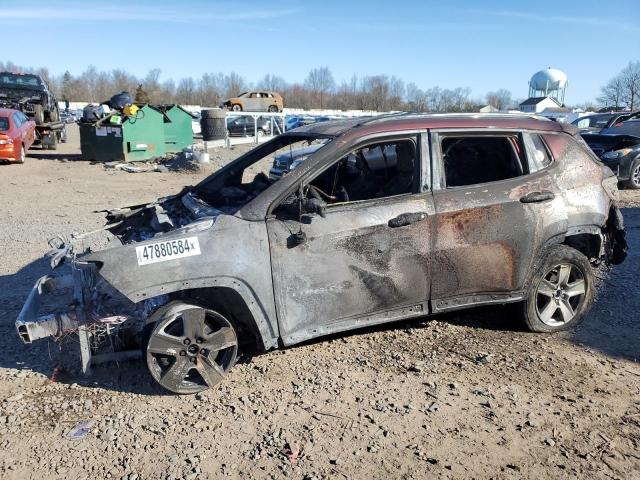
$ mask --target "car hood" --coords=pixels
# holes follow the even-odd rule
[[[604,134],[583,134],[582,136],[585,141],[599,155],[612,150],[618,150],[623,148],[636,147],[636,146],[640,148],[640,137],[630,135]]]

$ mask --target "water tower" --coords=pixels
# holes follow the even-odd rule
[[[566,74],[560,70],[549,67],[547,69],[536,72],[531,78],[529,82],[529,97],[548,97],[553,98],[558,101],[560,105],[564,104],[565,93],[568,82]]]

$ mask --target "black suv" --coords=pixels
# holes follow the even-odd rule
[[[16,109],[22,111],[26,115],[33,118],[38,126],[46,122],[55,122],[59,120],[59,113],[57,99],[44,80],[39,75],[31,74],[23,74],[8,72],[0,72],[0,106]]]

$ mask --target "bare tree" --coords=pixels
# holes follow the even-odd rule
[[[640,61],[629,62],[629,63],[622,71],[601,88],[601,92],[597,100],[603,107],[611,108],[618,110],[625,107],[631,110],[637,109],[640,105]]]
[[[335,82],[332,74],[328,67],[319,67],[321,68],[312,69],[309,73],[305,81],[305,85],[311,92],[315,96],[319,97],[319,105],[321,109],[324,107],[324,97],[333,90],[335,86]]]
[[[619,75],[611,79],[605,86],[601,87],[601,92],[597,100],[603,107],[610,107],[617,111],[623,106],[623,92],[624,88],[621,76]]]
[[[256,87],[259,88],[271,91],[280,92],[284,92],[287,88],[287,84],[283,78],[273,74],[268,74],[263,77],[263,79],[257,83]]]
[[[623,99],[627,107],[632,111],[640,106],[640,61],[634,61],[636,62],[631,62],[622,70],[620,74],[623,87]]]
[[[246,89],[246,82],[243,77],[235,72],[232,72],[224,77],[224,95],[226,98],[236,96],[241,93]]]
[[[495,91],[491,91],[486,94],[486,103],[500,110],[505,110],[509,108],[512,104],[512,95],[510,91],[506,89],[502,88]]]

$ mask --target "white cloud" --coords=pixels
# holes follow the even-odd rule
[[[62,5],[58,8],[39,8],[34,5],[30,8],[10,8],[3,7],[0,11],[0,22],[4,20],[44,20],[67,21],[113,21],[156,22],[198,24],[205,24],[213,22],[226,21],[232,22],[270,20],[292,15],[298,11],[297,9],[264,9],[242,9],[235,12],[224,12],[216,13],[206,12],[190,13],[183,10],[171,10],[153,7],[153,9],[128,6],[119,6],[115,8],[87,8],[88,2],[84,2],[80,5]]]

